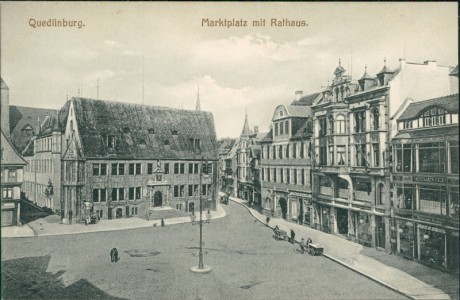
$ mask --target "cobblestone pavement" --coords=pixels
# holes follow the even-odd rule
[[[60,291],[83,281],[93,294],[130,299],[408,299],[403,296],[325,257],[297,253],[294,245],[284,241],[276,241],[272,236],[272,230],[257,221],[240,205],[231,202],[225,209],[228,216],[203,225],[204,263],[212,267],[212,272],[208,274],[198,274],[190,272],[190,268],[198,263],[199,228],[188,223],[162,227],[141,228],[128,230],[56,236],[40,236],[32,238],[2,239],[2,269],[6,264],[10,267],[7,278],[2,275],[2,299],[18,298],[22,286],[12,290],[5,287],[23,274],[27,269],[14,268],[14,264],[35,257],[37,261],[46,257],[46,274],[53,274],[57,280],[57,284],[61,284]],[[112,247],[117,247],[121,259],[115,263],[110,262],[109,252]],[[35,295],[42,295],[46,298],[47,292],[38,290]],[[85,294],[88,299],[93,296]]]

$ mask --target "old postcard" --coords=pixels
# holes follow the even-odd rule
[[[458,3],[448,2],[427,3],[363,2],[250,2],[0,2],[1,134],[1,299],[459,299],[459,190]]]

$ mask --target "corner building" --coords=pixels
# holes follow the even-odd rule
[[[192,212],[199,209],[200,201],[200,193],[203,198],[203,208],[215,209],[216,190],[214,186],[217,182],[218,145],[216,139],[213,117],[211,113],[106,101],[82,98],[71,98],[63,138],[61,203],[63,223],[70,223],[83,217],[88,213],[96,213],[102,218],[121,218],[135,215],[145,217],[150,209],[169,206],[178,210]],[[209,177],[200,179],[201,168],[207,161]]]
[[[458,273],[459,265],[459,134],[458,122],[459,102],[458,94],[423,101],[410,103],[397,119],[398,125],[398,132],[392,142],[393,154],[392,192],[394,196],[394,205],[393,209],[395,234],[392,238],[393,251],[404,257],[416,260],[428,265],[443,269],[447,269]]]
[[[451,68],[439,66],[434,62],[428,61],[423,64],[412,64],[400,59],[400,67],[395,70],[389,68],[385,61],[382,69],[374,76],[370,76],[366,69],[362,77],[357,81],[353,81],[341,64],[336,68],[332,82],[323,92],[323,97],[312,105],[314,153],[313,168],[313,226],[323,231],[342,236],[364,245],[391,251],[390,240],[395,231],[391,224],[391,195],[390,190],[391,152],[389,146],[396,127],[395,117],[400,113],[400,108],[408,98],[423,95],[446,95],[450,93],[449,75]]]

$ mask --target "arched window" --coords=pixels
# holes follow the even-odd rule
[[[338,115],[336,119],[336,127],[337,133],[341,134],[345,133],[345,117],[342,115]]]

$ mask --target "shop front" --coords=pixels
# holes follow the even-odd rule
[[[331,215],[331,207],[327,205],[321,204],[316,204],[315,214],[315,228],[322,231],[327,233],[331,233],[331,218],[330,213]]]
[[[350,211],[349,232],[348,236],[352,240],[362,245],[370,247],[372,243],[372,233],[371,218],[369,214],[365,212],[361,211]]]

